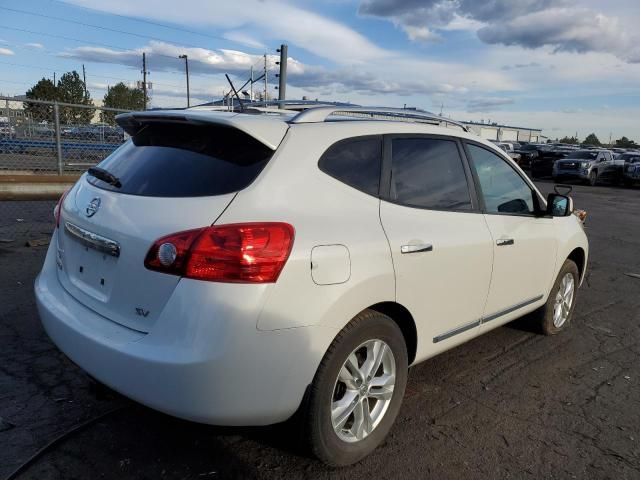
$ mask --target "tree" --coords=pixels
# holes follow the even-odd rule
[[[601,144],[595,133],[590,133],[585,139],[583,143],[589,145],[598,146],[602,145]]]
[[[144,110],[144,94],[140,89],[127,87],[124,83],[120,82],[108,90],[103,99],[103,104],[105,107],[116,108],[126,110]],[[115,117],[118,112],[108,111],[103,111],[101,114],[101,121],[115,126]]]
[[[26,93],[26,97],[29,99],[52,101],[57,100],[57,88],[51,80],[43,78],[30,89]],[[24,105],[25,113],[35,121],[38,122],[46,121],[53,124],[53,106],[27,102]]]
[[[577,144],[579,143],[578,138],[573,136],[572,137],[568,137],[566,136],[559,140],[559,143],[572,144]]]
[[[638,146],[635,141],[629,139],[625,136],[624,136],[619,139],[615,140],[615,146],[621,148],[633,148]]]
[[[57,89],[59,101],[67,103],[93,106],[93,103],[84,83],[80,77],[77,71],[64,73],[58,82]],[[91,122],[95,112],[95,108],[75,108],[66,106],[60,108],[60,122],[64,124],[86,124]]]

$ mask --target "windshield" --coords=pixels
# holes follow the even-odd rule
[[[625,162],[632,163],[639,163],[640,161],[640,153],[635,153],[637,154],[622,154],[621,157]]]
[[[531,151],[536,150],[539,148],[535,145],[525,145],[521,147],[521,150],[526,151]]]
[[[589,151],[579,151],[575,152],[571,152],[567,158],[574,159],[580,159],[593,160],[597,157],[598,153],[599,152]]]

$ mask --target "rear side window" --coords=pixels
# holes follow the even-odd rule
[[[448,140],[428,138],[397,138],[392,140],[392,173],[390,195],[391,200],[409,206],[442,210],[472,210],[472,205],[468,185],[461,157],[455,141]]]
[[[98,165],[118,178],[122,185],[119,189],[90,175],[87,180],[96,187],[127,194],[158,197],[192,197],[221,195],[242,190],[254,180],[272,156],[273,151],[250,136],[236,129],[215,125],[200,125],[173,123],[149,123],[138,131],[133,137]]]
[[[324,172],[342,182],[364,192],[374,196],[378,196],[382,158],[382,137],[366,137],[362,138],[355,138],[341,141],[333,145],[324,153],[319,162],[319,168]]]

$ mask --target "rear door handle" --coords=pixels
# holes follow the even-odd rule
[[[496,241],[496,245],[499,246],[503,246],[514,245],[515,242],[514,239],[510,238],[504,238],[500,239],[497,239]]]
[[[429,252],[433,250],[432,244],[413,244],[409,245],[401,245],[401,254],[415,253],[424,252]]]

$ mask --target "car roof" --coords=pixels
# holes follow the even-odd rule
[[[346,133],[345,137],[355,135],[394,133],[424,133],[463,137],[489,145],[495,146],[473,133],[463,131],[464,126],[450,119],[431,116],[428,112],[424,112],[425,118],[421,120],[420,113],[382,108],[374,108],[370,110],[381,113],[374,116],[357,112],[348,112],[341,114],[342,110],[337,109],[337,114],[328,118],[326,106],[305,110],[304,121],[296,121],[303,116],[299,111],[273,108],[250,108],[246,113],[229,111],[225,107],[207,106],[199,106],[185,109],[152,110],[141,112],[129,112],[117,116],[116,120],[128,133],[135,132],[141,124],[156,121],[167,121],[217,124],[238,129],[253,137],[273,150],[277,148],[289,128],[295,126],[312,126],[316,128],[321,125],[336,125]],[[445,126],[433,122],[441,121]]]

